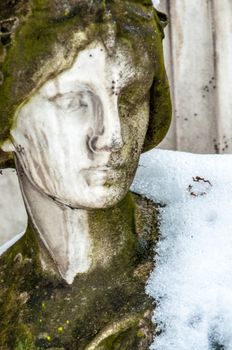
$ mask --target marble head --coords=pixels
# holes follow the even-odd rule
[[[134,66],[130,51],[118,47],[116,55],[110,57],[102,43],[96,41],[79,53],[71,68],[64,71],[54,78],[49,80],[33,95],[19,107],[16,113],[16,124],[11,133],[14,147],[18,160],[29,180],[41,191],[59,202],[74,208],[102,208],[114,205],[124,197],[128,190],[138,163],[138,159],[142,149],[149,121],[149,91],[152,81],[146,70],[141,70]],[[120,99],[128,88],[133,89],[135,86],[136,102],[130,111],[129,105],[132,101],[128,101],[128,108],[120,109]]]
[[[161,141],[169,126],[170,106],[168,88],[162,56],[162,30],[157,14],[149,3],[139,5],[135,2],[121,3],[118,8],[113,2],[107,11],[99,7],[103,14],[101,26],[98,32],[90,26],[84,31],[80,28],[70,33],[70,37],[67,41],[68,30],[52,43],[51,50],[52,54],[47,55],[46,50],[39,54],[43,61],[39,67],[38,55],[34,57],[30,72],[33,76],[23,85],[21,81],[12,88],[19,103],[13,113],[13,122],[10,128],[8,140],[1,148],[6,151],[14,151],[19,166],[32,184],[42,193],[60,203],[73,208],[95,209],[112,206],[119,202],[127,193],[133,178],[141,152]],[[133,16],[135,25],[126,27],[122,21],[125,5]],[[29,75],[28,68],[20,56],[19,67],[21,74]],[[50,11],[52,2],[48,2]],[[60,42],[66,38],[66,44]],[[86,9],[92,10],[85,3]],[[20,90],[25,90],[24,97]],[[80,11],[84,5],[79,4]],[[143,34],[138,33],[137,26]],[[95,21],[99,19],[95,13]],[[21,46],[17,49],[22,53]],[[35,11],[34,16],[39,16]]]

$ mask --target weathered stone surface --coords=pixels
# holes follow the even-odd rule
[[[45,270],[41,263],[41,254],[49,260],[49,256],[30,227],[24,237],[0,258],[0,276],[1,280],[0,299],[0,345],[2,349],[22,349],[26,350],[43,349],[114,350],[118,349],[129,350],[147,350],[152,339],[153,328],[151,321],[152,302],[145,294],[145,285],[153,260],[153,247],[157,237],[156,208],[152,202],[134,195],[128,195],[119,205],[111,209],[93,211],[91,220],[94,224],[92,230],[103,240],[111,240],[114,244],[114,250],[117,254],[112,254],[109,263],[104,267],[95,269],[88,273],[79,274],[71,285],[66,284],[55,271]],[[136,225],[132,224],[136,216]]]
[[[114,54],[114,44],[115,39],[127,46],[129,50],[133,49],[135,65],[143,67],[144,57],[148,56],[150,60],[150,76],[154,79],[150,92],[150,120],[144,150],[152,148],[162,140],[169,126],[170,120],[170,101],[169,90],[163,60],[162,47],[163,29],[162,31],[163,19],[154,9],[150,0],[146,1],[97,1],[93,3],[89,1],[71,1],[63,0],[58,2],[49,0],[34,0],[30,2],[26,1],[10,2],[8,10],[3,11],[4,21],[17,17],[17,24],[10,35],[10,42],[2,45],[0,69],[3,82],[0,86],[0,141],[1,145],[9,136],[9,132],[13,125],[15,111],[22,102],[52,76],[56,75],[71,65],[77,54],[90,43],[100,38],[110,52]],[[131,101],[131,107],[136,100],[137,103],[136,90],[141,89],[142,81],[139,81],[137,88],[128,88],[120,98],[119,105],[119,110],[128,115],[134,111],[126,102]]]
[[[4,10],[4,17],[1,23],[1,34],[0,137],[0,146],[6,151],[14,152],[21,187],[31,224],[25,236],[0,258],[0,347],[16,350],[24,349],[107,350],[148,350],[152,335],[151,313],[152,303],[145,293],[145,283],[152,265],[152,247],[157,237],[157,225],[154,205],[150,202],[127,193],[135,171],[141,151],[153,147],[164,137],[170,122],[170,99],[162,53],[163,23],[166,19],[155,11],[151,1],[98,0],[94,2],[83,0],[41,0],[9,2],[9,12]],[[103,64],[104,82],[99,89],[97,78],[90,89],[91,80],[82,82],[80,73],[76,75],[75,64],[81,64],[82,79],[88,77],[88,69],[83,73],[87,60],[86,53],[92,58],[98,49],[102,54],[97,62],[98,68]],[[94,120],[85,129],[80,127],[74,116],[84,117],[85,112],[68,113],[65,107],[73,104],[80,93],[91,103],[85,103],[92,108],[86,115]],[[92,195],[85,203],[81,202],[86,191],[79,197],[78,188],[81,182],[74,177],[84,169],[88,175],[81,178],[95,194],[103,194],[104,203]],[[58,90],[53,97],[46,93],[47,84]],[[112,79],[113,89],[109,88],[109,78],[115,74],[118,81]],[[43,116],[42,102],[47,104],[47,115]],[[78,91],[70,89],[71,82],[76,87],[82,84]],[[132,73],[133,79],[125,80],[127,72]],[[81,154],[72,151],[80,148],[84,150]],[[7,42],[3,41],[5,29],[7,34]],[[106,113],[99,114],[100,106]],[[106,142],[110,134],[110,147]],[[96,183],[96,173],[101,181]],[[62,89],[69,88],[68,95]],[[96,73],[97,69],[93,69],[91,75]],[[119,57],[123,50],[123,60]]]

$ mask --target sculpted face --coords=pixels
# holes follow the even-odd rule
[[[148,76],[148,58],[144,55],[144,67],[137,67],[133,60],[133,53],[118,44],[115,55],[110,56],[101,42],[94,42],[87,48],[79,53],[72,66],[44,84],[26,101],[18,109],[15,118],[15,126],[11,132],[12,140],[18,160],[28,179],[43,193],[62,203],[75,208],[103,208],[114,205],[124,197],[130,187],[142,148],[149,120],[149,90],[153,78]]]

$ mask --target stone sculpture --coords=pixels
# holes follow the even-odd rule
[[[160,143],[168,128],[170,117],[170,102],[168,85],[162,57],[163,15],[154,10],[151,1],[129,1],[35,0],[19,2],[12,6],[10,19],[1,18],[1,26],[8,24],[8,42],[2,41],[2,62],[0,94],[0,137],[2,152],[2,166],[10,164],[6,154],[13,154],[25,202],[31,223],[25,236],[6,252],[0,259],[1,288],[0,293],[0,346],[5,349],[110,349],[148,349],[152,334],[150,315],[153,306],[143,290],[152,261],[152,245],[156,238],[155,206],[146,200],[131,195],[128,191],[138,164],[140,153]]]

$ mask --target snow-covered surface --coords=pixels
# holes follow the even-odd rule
[[[232,350],[232,344],[232,171],[232,155],[199,155],[171,151],[153,150],[142,155],[137,173],[131,189],[148,197],[161,204],[160,213],[160,240],[155,249],[156,268],[151,275],[147,285],[147,292],[155,299],[157,306],[154,315],[154,321],[161,332],[156,338],[150,350]],[[0,177],[0,238],[0,253],[20,237],[25,230],[27,221],[15,171],[7,168]],[[2,246],[4,233],[8,233],[9,241]]]
[[[155,250],[156,267],[150,277],[147,287],[147,292],[156,300],[157,307],[154,314],[154,322],[158,324],[158,330],[162,333],[157,336],[151,348],[153,350],[232,350],[232,155],[198,155],[170,151],[154,150],[142,155],[132,188],[135,192],[145,195],[155,201],[167,205],[160,210],[160,240]]]
[[[0,255],[5,251],[19,239],[24,233],[26,229],[27,225],[27,216],[21,193],[19,186],[17,175],[15,169],[7,168],[9,169],[2,169],[0,172]]]

